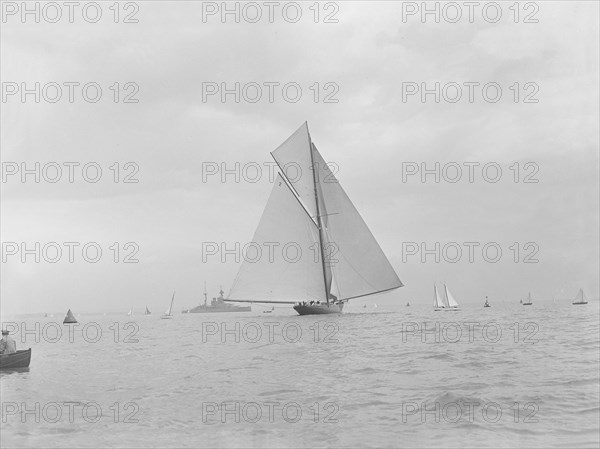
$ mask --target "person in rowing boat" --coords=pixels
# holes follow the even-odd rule
[[[2,338],[0,341],[0,354],[6,354],[15,353],[16,351],[16,344],[14,340],[9,336],[9,334],[8,330],[2,330]]]

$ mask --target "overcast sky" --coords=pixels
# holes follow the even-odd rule
[[[270,24],[266,5],[258,23],[249,23],[256,12],[247,8],[237,24],[232,16],[203,15],[202,2],[137,2],[138,12],[122,4],[117,24],[109,3],[102,3],[102,19],[89,24],[77,9],[70,24],[66,6],[58,23],[47,23],[56,13],[48,8],[39,23],[4,10],[1,35],[1,75],[2,81],[1,144],[3,168],[1,226],[3,249],[1,293],[3,313],[126,311],[130,306],[166,309],[173,289],[177,291],[176,310],[199,303],[205,280],[212,298],[221,286],[228,292],[239,266],[230,256],[224,264],[217,255],[202,261],[202,242],[249,243],[272,188],[265,169],[258,183],[203,175],[203,164],[271,163],[270,153],[306,120],[313,139],[325,159],[338,165],[337,177],[377,239],[405,286],[376,302],[431,304],[433,282],[447,282],[458,302],[477,304],[487,295],[495,301],[516,302],[530,291],[537,301],[574,297],[581,286],[590,298],[599,297],[599,177],[598,2],[537,2],[538,10],[521,8],[517,24],[510,2],[502,2],[502,18],[493,24],[477,9],[470,24],[466,5],[458,22],[450,23],[455,11],[446,9],[438,24],[432,16],[402,15],[412,5],[388,2],[321,3],[317,24],[309,3],[302,3],[302,18],[291,24],[295,11],[276,9]],[[403,179],[403,163],[449,164],[446,174],[454,177],[453,162],[464,168],[462,179],[454,183],[416,175]],[[432,247],[454,242],[465,250],[457,263],[402,252],[408,241]],[[62,258],[55,263],[15,254],[11,244],[58,242],[63,248]],[[7,173],[24,162],[30,168],[55,162],[63,167],[62,179],[55,183]],[[263,98],[255,103],[228,94],[223,103],[219,94],[202,97],[211,86],[247,84],[246,98],[254,97],[253,82],[263,87]],[[63,96],[57,103],[9,94],[15,86],[32,89],[38,81],[48,99],[56,96],[52,82],[63,86]],[[447,88],[437,104],[433,94],[402,96],[412,86],[433,88],[436,82]],[[83,100],[81,85],[93,82],[101,86],[102,98],[94,104]],[[98,263],[84,261],[80,248],[95,241],[104,251]],[[92,161],[103,169],[100,182],[85,182],[80,167]],[[497,263],[485,261],[480,247],[494,241],[504,252]],[[485,181],[480,167],[497,163],[503,171],[498,183]],[[503,90],[497,102],[485,101],[481,86],[496,82]],[[113,182],[115,161],[119,164],[121,180],[137,166],[136,183]],[[126,242],[136,243],[138,263],[123,263]],[[303,96],[293,104],[294,89],[283,95],[281,85],[297,82]],[[74,183],[69,183],[66,162],[77,162]],[[63,242],[78,242],[71,264]],[[465,242],[479,242],[471,264]],[[79,83],[70,104],[65,82]],[[479,163],[471,184],[465,162]],[[462,99],[451,104],[456,92],[453,82],[463,87]],[[114,263],[114,241],[120,243],[119,263]],[[475,83],[473,103],[469,101],[467,83]],[[277,83],[270,103],[266,83]],[[119,102],[114,102],[114,82],[119,83]],[[122,23],[128,13],[139,23]],[[138,103],[123,103],[127,93]],[[529,253],[538,263],[523,263]],[[516,162],[519,167],[519,182],[514,182]]]

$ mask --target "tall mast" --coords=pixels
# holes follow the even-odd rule
[[[317,186],[316,179],[316,169],[314,165],[313,148],[314,146],[310,137],[310,132],[308,132],[309,136],[310,149],[311,161],[311,165],[313,172],[313,182],[315,195],[316,211],[318,224],[319,236],[319,244],[320,250],[323,275],[324,286],[325,288],[326,302],[329,303],[329,294],[327,282],[324,253],[323,246],[322,224],[320,212],[319,207],[319,202]]]
[[[168,313],[168,315],[172,315],[172,308],[175,294],[175,290],[173,293],[171,302],[170,307]]]

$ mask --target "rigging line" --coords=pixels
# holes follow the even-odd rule
[[[270,154],[275,161],[280,171],[278,174],[283,179],[286,184],[290,189],[292,193],[296,198],[300,205],[304,210],[313,223],[318,226],[314,218],[307,209],[302,201],[300,196],[295,188],[291,182],[287,177],[284,172],[281,166],[274,156],[272,151]]]
[[[256,300],[236,299],[232,299],[226,298],[228,299],[224,299],[224,302],[236,302],[257,303],[261,303],[270,304],[274,303],[279,304],[294,304],[298,302],[296,301],[278,301]]]
[[[354,299],[366,296],[382,293],[396,289],[401,287],[403,286],[395,286],[397,287],[393,287],[386,289],[374,292],[364,294],[351,297],[347,298],[344,298],[343,301],[349,301],[350,299]]]

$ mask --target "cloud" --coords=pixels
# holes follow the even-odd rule
[[[37,312],[75,307],[87,310],[123,308],[123,297],[139,307],[150,299],[159,305],[175,286],[188,307],[196,303],[204,279],[212,290],[232,283],[238,265],[234,260],[202,262],[202,242],[249,242],[271,189],[265,172],[257,183],[232,181],[233,176],[212,176],[203,183],[202,172],[207,163],[231,170],[252,162],[264,168],[273,150],[307,119],[313,138],[325,159],[338,164],[340,181],[394,265],[406,287],[390,296],[429,301],[432,282],[441,278],[461,280],[453,291],[467,301],[479,301],[485,293],[512,299],[531,289],[547,299],[561,289],[576,291],[582,285],[590,297],[598,297],[598,31],[596,3],[561,4],[556,2],[540,5],[539,23],[514,23],[508,10],[497,25],[477,18],[474,23],[421,23],[417,16],[403,23],[400,3],[339,3],[338,23],[316,23],[307,7],[300,22],[221,23],[217,16],[203,22],[200,2],[141,3],[137,24],[113,23],[110,16],[98,23],[22,23],[12,19],[2,26],[2,82],[32,83],[97,82],[102,88],[101,102],[84,102],[78,89],[75,102],[20,102],[12,96],[1,105],[2,162],[36,164],[79,162],[76,182],[22,182],[17,174],[2,185],[2,241],[99,241],[110,258],[99,263],[22,264],[16,256],[2,264],[2,312]],[[403,263],[402,242],[471,241],[500,241],[507,254],[501,263],[421,263],[417,256]],[[499,183],[485,182],[478,167],[476,182],[420,182],[418,175],[402,182],[403,162],[429,166],[469,162],[500,164],[504,173]],[[407,81],[429,88],[456,83],[463,88],[463,100],[455,103],[417,95],[402,99]],[[206,94],[206,83],[244,88],[254,82],[263,88],[263,98],[256,103]],[[538,242],[540,263],[529,266],[510,261],[508,245]],[[140,264],[111,264],[111,243],[138,242]],[[521,177],[529,173],[523,166],[529,161],[538,165],[537,185],[514,181],[513,163],[519,163]],[[481,86],[491,81],[502,85],[502,98],[496,104],[483,100]],[[99,164],[103,171],[99,183],[85,182],[80,168],[87,163]],[[298,103],[284,99],[282,85],[296,82],[303,91]],[[136,183],[122,183],[128,161],[137,164]],[[123,103],[128,81],[138,87],[137,103]],[[465,82],[479,82],[474,103],[468,102]],[[276,82],[274,102],[267,101],[268,82]],[[120,182],[114,182],[114,163],[119,169]],[[538,103],[522,102],[531,93]],[[327,94],[338,102],[324,103]]]

